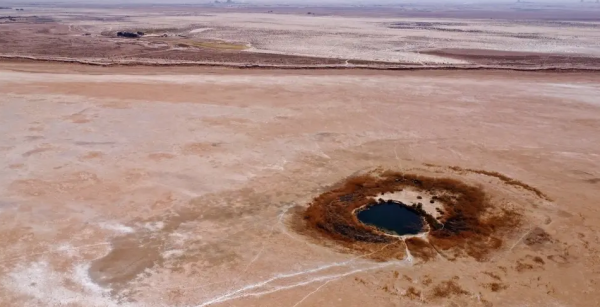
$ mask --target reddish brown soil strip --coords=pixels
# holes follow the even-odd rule
[[[446,298],[459,295],[468,295],[469,293],[458,285],[455,280],[449,280],[440,283],[433,288],[432,296],[436,298]]]
[[[425,65],[403,64],[387,62],[373,62],[367,65],[365,61],[350,61],[351,65],[339,64],[318,61],[319,58],[313,58],[316,62],[303,64],[285,63],[278,64],[262,62],[251,63],[241,62],[197,61],[181,61],[175,60],[163,61],[159,61],[144,59],[122,61],[102,62],[72,58],[47,57],[0,55],[0,62],[13,62],[17,61],[32,62],[63,63],[81,65],[107,67],[125,66],[132,67],[216,67],[246,69],[254,69],[267,70],[271,69],[284,70],[365,70],[388,71],[421,71],[425,70],[454,71],[497,70],[532,72],[591,72],[600,71],[600,59],[598,65],[586,66],[559,66],[522,65],[516,62],[514,65],[484,64],[444,65]]]
[[[519,187],[534,193],[539,197],[546,200],[552,200],[538,189],[522,182],[518,180],[516,180],[498,172],[487,171],[483,170],[470,169],[466,169],[455,166],[449,168],[458,172],[469,172],[476,173],[497,178],[501,180],[506,184],[513,186]]]
[[[437,49],[435,50],[425,50],[420,53],[467,61],[475,65],[496,65],[506,67],[519,67],[523,68],[532,67],[560,67],[564,68],[587,67],[596,67],[600,66],[600,58],[591,56],[572,54],[558,54],[527,52],[517,52],[497,50],[461,49]]]

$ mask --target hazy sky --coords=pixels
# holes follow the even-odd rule
[[[348,5],[365,4],[403,4],[412,3],[416,4],[423,3],[460,3],[465,4],[488,3],[513,3],[518,2],[515,0],[234,0],[234,2],[241,3],[270,4],[292,3],[297,4],[344,4]],[[129,3],[133,4],[144,3],[161,3],[165,4],[174,3],[180,4],[185,3],[195,4],[200,3],[206,3],[215,2],[212,0],[0,0],[0,3],[9,3],[26,5],[32,3],[94,3],[99,4],[110,3],[125,4]],[[522,0],[522,2],[547,3],[577,3],[581,0]],[[585,2],[593,2],[596,0],[585,0]],[[226,0],[220,0],[223,2]]]
[[[290,4],[302,6],[337,5],[367,5],[380,4],[384,5],[403,4],[434,4],[438,3],[443,4],[465,4],[496,3],[501,4],[516,3],[518,0],[232,0],[237,3],[278,5],[276,4]],[[20,5],[24,6],[35,3],[44,4],[58,4],[62,3],[66,4],[99,5],[105,4],[107,5],[146,4],[206,4],[214,2],[214,0],[0,0],[0,5],[15,7]],[[578,4],[581,0],[521,0],[521,2],[538,3],[555,3]],[[587,3],[595,2],[597,0],[583,0]],[[219,0],[224,3],[227,0]]]

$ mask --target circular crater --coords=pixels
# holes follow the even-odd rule
[[[533,188],[502,175],[480,171],[452,168],[447,170],[448,177],[440,177],[441,170],[434,172],[432,176],[379,170],[347,178],[328,191],[316,197],[301,214],[294,226],[296,230],[323,244],[352,252],[360,252],[363,256],[379,260],[402,259],[409,255],[426,261],[439,256],[452,260],[461,257],[470,257],[482,262],[489,257],[489,253],[502,247],[504,237],[521,224],[523,215],[519,207],[507,205],[507,197],[516,193],[497,194],[504,189],[517,189],[528,194]],[[493,186],[488,194],[477,176],[493,177],[500,187]],[[532,196],[543,199],[543,195]],[[536,195],[542,193],[535,190]]]

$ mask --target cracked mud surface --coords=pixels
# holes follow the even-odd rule
[[[100,68],[53,64],[1,63],[0,68],[0,158],[2,170],[0,184],[0,306],[370,306],[481,306],[550,305],[587,306],[598,300],[599,253],[598,166],[600,77],[596,74],[574,73],[461,72],[253,71],[188,68]],[[467,249],[432,249],[419,238],[397,247],[396,258],[371,257],[380,250],[350,251],[340,244],[297,232],[293,224],[315,198],[333,189],[341,180],[378,169],[436,178],[451,177],[483,191],[496,208],[514,208],[520,215],[519,225],[495,235],[503,241],[481,259],[470,256]],[[494,244],[491,237],[479,242]]]

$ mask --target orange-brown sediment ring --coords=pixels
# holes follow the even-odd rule
[[[418,248],[427,255],[432,253],[422,249],[432,249],[437,251],[452,250],[453,257],[467,255],[482,261],[490,250],[499,248],[502,244],[502,239],[497,235],[501,230],[516,226],[519,222],[520,214],[503,209],[494,208],[482,188],[473,186],[452,178],[436,178],[390,171],[354,176],[341,183],[338,187],[315,198],[303,214],[304,225],[309,232],[339,243],[346,247],[355,248],[362,251],[380,246],[402,242],[403,238],[389,235],[375,228],[361,223],[356,216],[355,210],[377,203],[376,195],[400,191],[406,188],[415,189],[435,196],[443,206],[442,215],[436,219],[418,206],[412,206],[413,210],[421,211],[420,215],[426,220],[429,227],[426,239],[412,238],[405,240],[408,248]]]

